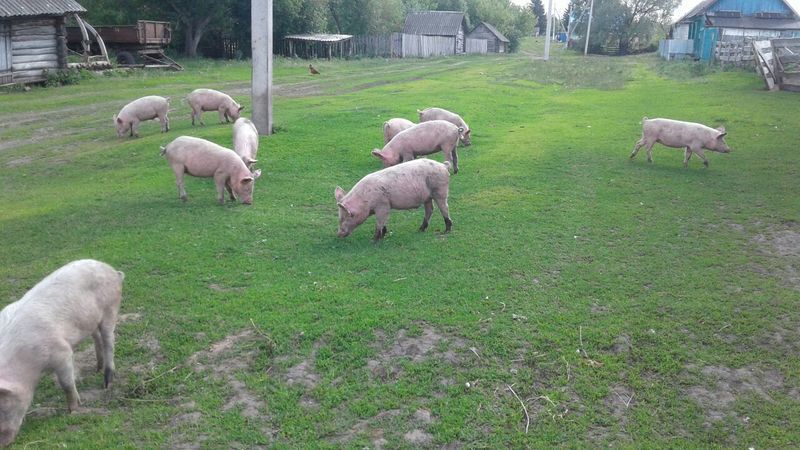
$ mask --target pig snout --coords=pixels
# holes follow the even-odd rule
[[[337,236],[340,238],[344,238],[348,236],[349,236],[350,232],[351,231],[340,228],[338,231]]]
[[[0,448],[9,446],[14,441],[16,437],[17,431],[13,429],[7,429],[0,428]]]

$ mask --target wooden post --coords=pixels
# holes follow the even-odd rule
[[[252,60],[252,120],[260,135],[271,135],[273,130],[272,103],[273,42],[272,38],[273,20],[273,0],[251,0]]]

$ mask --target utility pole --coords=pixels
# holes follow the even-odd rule
[[[547,19],[546,30],[545,34],[546,40],[545,39],[544,58],[545,61],[549,60],[550,42],[551,37],[552,19],[552,0],[548,0],[548,8],[546,13]]]
[[[251,30],[252,36],[251,40],[252,56],[252,120],[260,135],[271,135],[273,130],[272,109],[273,38],[273,0],[251,0]]]
[[[588,22],[587,27],[585,46],[584,52],[584,56],[586,56],[588,52],[589,40],[591,25],[593,14],[593,8],[594,0],[591,0],[590,7]]]

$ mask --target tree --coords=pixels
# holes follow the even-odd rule
[[[545,9],[542,0],[531,0],[531,9],[532,13],[536,16],[536,25],[539,29],[539,33],[544,33],[546,26],[546,21],[547,21]]]

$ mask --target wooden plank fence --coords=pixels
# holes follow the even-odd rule
[[[754,58],[757,71],[764,79],[767,90],[773,90],[779,87],[775,84],[774,71],[774,60],[771,43],[768,39],[763,41],[753,41],[752,44],[754,52]]]
[[[423,58],[435,56],[455,55],[455,37],[431,36],[408,34],[402,34],[402,57],[418,57]]]
[[[776,82],[779,84],[781,90],[786,90],[800,92],[800,38],[793,38],[789,39],[771,39],[774,62],[774,73]]]

